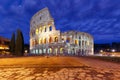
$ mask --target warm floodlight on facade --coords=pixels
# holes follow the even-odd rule
[[[94,47],[93,48],[94,41],[93,43],[93,38],[90,34],[83,32],[74,31],[70,31],[62,33],[61,34],[60,30],[56,30],[56,28],[54,24],[54,20],[51,16],[49,11],[48,8],[45,8],[41,10],[34,15],[31,20],[30,27],[30,54],[34,54],[37,55],[35,54],[41,55],[39,54],[60,55],[67,55],[65,54],[70,55],[93,55],[93,51]]]

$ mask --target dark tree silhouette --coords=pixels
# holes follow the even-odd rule
[[[9,49],[10,47],[10,51],[12,55],[15,55],[15,34],[13,32],[11,39]]]
[[[17,56],[23,56],[24,54],[24,40],[23,35],[20,29],[18,29],[17,32],[16,42],[15,47],[15,52]]]

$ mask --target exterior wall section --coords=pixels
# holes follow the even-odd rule
[[[94,47],[93,38],[90,34],[82,32],[72,31],[70,31],[62,33],[58,30],[56,30],[54,23],[54,19],[52,18],[48,9],[49,8],[45,8],[41,10],[34,15],[31,20],[30,25],[30,54],[41,55],[78,55],[76,56],[83,55],[93,55],[93,51]]]

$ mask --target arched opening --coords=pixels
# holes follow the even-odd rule
[[[42,28],[40,26],[39,31],[39,33],[42,32]]]
[[[43,41],[41,38],[41,43],[42,45]]]
[[[38,31],[40,30],[36,29],[36,35],[40,32]]]
[[[35,50],[33,50],[32,53],[35,54]]]
[[[86,48],[87,42],[86,40],[84,44],[86,45],[84,45]]]
[[[55,37],[55,40],[53,41],[58,42],[58,37]]]
[[[75,44],[78,45],[78,40],[75,40]]]
[[[79,46],[81,46],[81,41],[79,39]]]
[[[87,45],[89,46],[89,41],[87,41]]]
[[[39,44],[43,43],[42,42],[41,38],[40,40],[39,38]]]
[[[57,55],[58,50],[59,49],[55,48],[55,55]]]
[[[48,53],[52,53],[52,49],[50,47],[48,50]]]
[[[45,31],[43,32],[46,32],[46,26],[44,29]]]
[[[43,53],[45,54],[46,53],[46,49],[43,49]]]
[[[52,53],[52,49],[50,47],[49,51],[50,49],[50,53]]]
[[[60,52],[62,55],[63,51],[63,48],[60,48]]]
[[[49,38],[49,43],[53,42],[52,41],[52,37]]]
[[[34,40],[32,40],[32,46],[34,46]]]
[[[52,31],[52,26],[50,26],[49,29],[49,31]]]
[[[84,41],[82,41],[82,46],[84,46]]]
[[[33,40],[33,46],[35,46],[35,40]]]
[[[70,38],[68,37],[66,41],[67,42],[69,43],[70,42]]]
[[[73,47],[72,51],[72,55],[76,54],[75,53],[75,49]]]
[[[46,44],[46,38],[44,38],[43,41],[44,44]]]
[[[35,45],[39,44],[38,43],[38,40],[35,40]]]
[[[62,38],[62,42],[64,42],[64,38]]]
[[[42,54],[42,50],[40,48],[39,50],[39,54]]]
[[[81,39],[81,36],[79,36],[79,39]]]
[[[67,53],[70,54],[71,50],[69,48]]]
[[[31,36],[35,36],[34,35],[33,29],[30,33]]]
[[[38,50],[37,48],[35,53],[38,54]]]

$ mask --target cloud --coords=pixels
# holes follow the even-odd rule
[[[119,6],[120,0],[114,0],[116,1],[110,0],[0,0],[0,31],[1,35],[11,38],[10,37],[12,33],[12,32],[16,31],[17,28],[19,28],[23,31],[25,38],[26,43],[28,43],[29,39],[29,27],[30,29],[29,23],[31,18],[36,12],[45,7],[48,7],[50,11],[50,12],[53,17],[55,21],[56,28],[62,30],[60,31],[73,30],[78,30],[82,32],[87,32],[93,35],[95,40],[95,42],[101,42],[101,39],[103,42],[109,39],[110,41],[112,37],[112,41],[120,41],[119,31],[120,31],[120,8],[120,4]],[[6,27],[8,30],[9,34],[6,33]],[[99,39],[98,37],[99,35]]]

